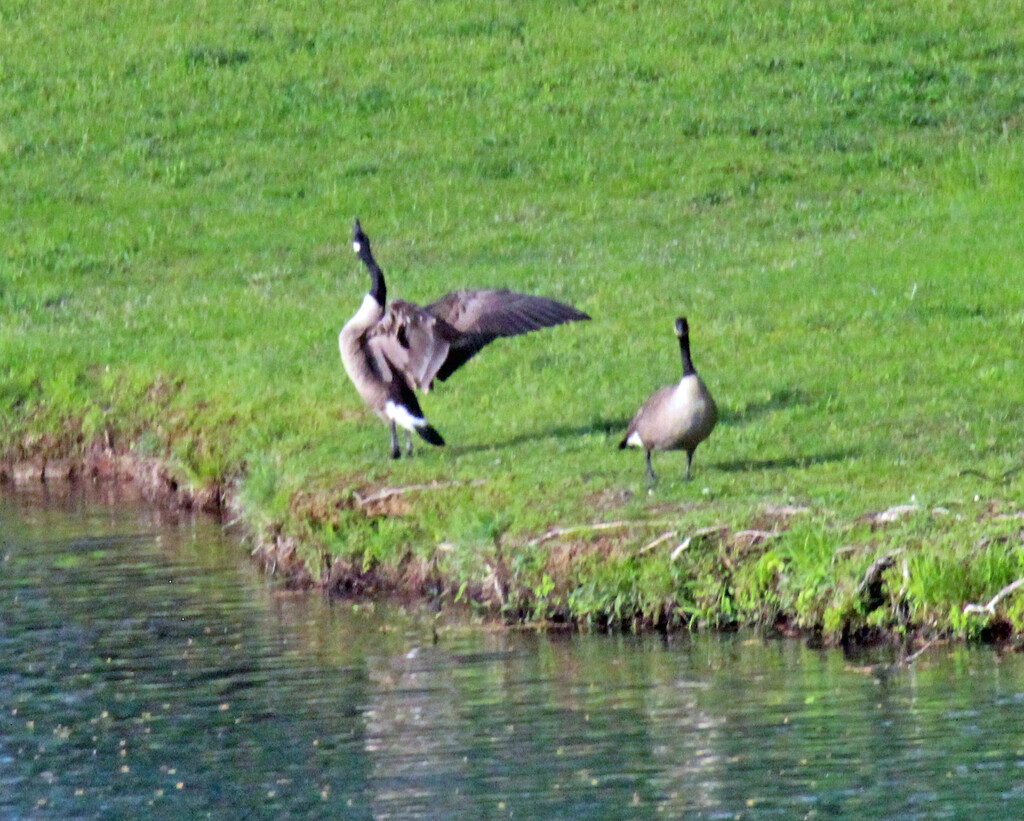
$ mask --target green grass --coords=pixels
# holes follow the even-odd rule
[[[1022,294],[1024,175],[1024,8],[1018,3],[745,3],[477,3],[291,4],[287,10],[231,3],[3,3],[0,13],[0,449],[10,461],[46,454],[78,455],[99,438],[167,461],[185,482],[230,486],[253,533],[292,546],[311,567],[357,568],[499,606],[510,617],[709,624],[776,619],[827,630],[908,622],[972,631],[959,612],[1021,575],[1024,551],[1017,512],[1024,487],[1024,304]],[[422,404],[450,447],[390,463],[385,429],[361,406],[339,363],[335,334],[365,294],[366,279],[349,247],[353,216],[362,217],[395,298],[428,301],[457,286],[504,286],[564,299],[591,313],[595,321],[495,344]],[[679,377],[672,321],[689,316],[696,364],[721,406],[723,421],[694,459],[695,482],[683,483],[684,455],[655,455],[661,483],[647,494],[641,453],[614,448],[633,411],[652,390]],[[866,614],[857,585],[875,558],[897,551],[884,606]],[[381,516],[359,509],[354,494],[437,481],[452,486],[399,496]],[[651,525],[570,533],[529,545],[551,528],[647,519]],[[864,517],[909,502],[923,512],[874,529]],[[722,524],[732,536],[701,538],[670,559],[686,535]],[[733,534],[744,529],[781,530],[782,535],[746,547]],[[810,508],[785,522],[765,510],[781,504]],[[1011,597],[1000,609],[1018,627],[1024,611]]]

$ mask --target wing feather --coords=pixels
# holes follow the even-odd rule
[[[446,321],[411,303],[396,301],[390,304],[384,316],[367,334],[366,343],[375,360],[384,359],[388,365],[400,372],[414,388],[428,391],[432,382],[447,357],[451,343],[458,337],[458,333]]]
[[[569,305],[546,298],[503,290],[471,290],[452,292],[427,306],[425,310],[445,322],[459,332],[458,338],[452,341],[445,361],[436,374],[436,378],[444,380],[485,346],[497,338],[519,335],[573,321],[590,320],[588,315]]]

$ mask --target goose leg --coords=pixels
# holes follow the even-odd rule
[[[406,431],[406,454],[409,458],[413,455],[413,449],[412,434],[410,431]]]
[[[391,459],[399,459],[401,455],[397,430],[396,423],[392,420],[390,424],[391,444]]]
[[[646,449],[646,471],[649,481],[652,486],[657,482],[657,477],[653,470],[651,460],[651,451]]]
[[[694,450],[687,450],[686,453],[687,457],[686,480],[689,481],[691,480],[691,466]]]

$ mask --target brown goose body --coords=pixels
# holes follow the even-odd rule
[[[651,463],[651,452],[657,450],[684,450],[687,454],[687,469],[686,478],[690,480],[692,459],[697,446],[711,434],[717,422],[717,407],[710,392],[693,367],[689,349],[688,325],[684,317],[676,321],[676,331],[679,338],[684,372],[678,384],[660,388],[644,403],[633,418],[619,447],[641,447],[645,450],[648,476],[653,483],[656,479]]]
[[[358,311],[343,328],[338,338],[343,365],[363,400],[392,428],[392,458],[399,457],[396,425],[415,432],[433,445],[444,445],[440,435],[425,421],[414,390],[430,391],[436,380],[444,381],[485,346],[499,337],[513,336],[573,321],[589,320],[589,316],[571,306],[546,298],[493,289],[455,291],[424,307],[400,300],[387,304],[383,274],[370,249],[369,242],[357,219],[354,228],[354,248],[371,276],[371,288]]]

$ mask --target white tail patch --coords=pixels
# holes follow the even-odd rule
[[[410,431],[415,431],[416,428],[424,426],[428,424],[424,418],[415,416],[405,407],[389,400],[385,405],[385,414],[388,419],[392,420],[398,425]]]
[[[635,431],[626,439],[626,445],[634,447],[644,447],[644,443],[642,441],[639,433]]]

